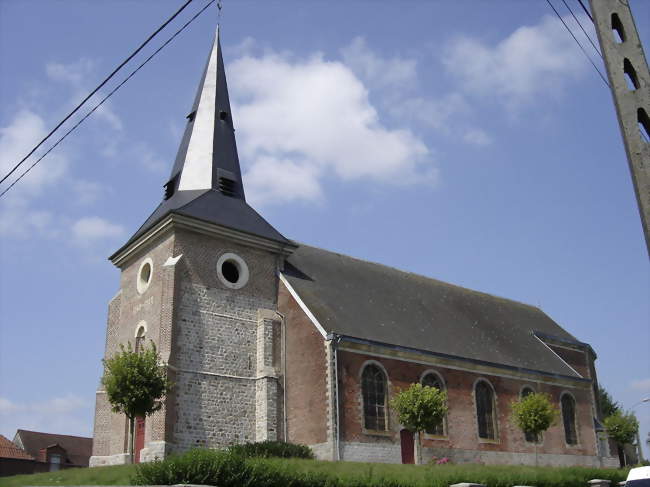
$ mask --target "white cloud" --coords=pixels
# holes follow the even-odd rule
[[[44,400],[24,403],[15,402],[8,399],[0,397],[0,423],[2,427],[2,433],[11,438],[18,428],[53,433],[89,436],[93,433],[89,429],[89,420],[88,416],[92,411],[92,403],[88,400],[72,394]]]
[[[417,60],[397,57],[385,58],[380,56],[368,47],[363,37],[356,37],[349,45],[341,49],[343,62],[352,69],[355,74],[365,81],[378,87],[389,87],[393,89],[405,89],[414,87],[417,81]]]
[[[331,174],[345,181],[362,179],[407,184],[433,180],[435,175],[426,145],[408,129],[389,129],[381,122],[378,112],[369,102],[367,89],[348,67],[339,62],[327,61],[318,55],[303,61],[290,61],[287,56],[269,53],[261,57],[245,56],[232,63],[228,72],[236,114],[240,149],[243,161],[252,161],[245,176],[260,182],[260,174],[268,174],[272,167],[281,169],[292,168],[300,174],[296,177],[309,182],[306,188],[284,183],[270,183],[274,189],[263,189],[258,198],[271,202],[268,196],[282,188],[285,200],[317,200],[321,195],[319,180]],[[277,173],[275,178],[285,178],[291,175]]]
[[[128,151],[129,153],[129,159],[135,163],[140,165],[149,171],[159,173],[169,170],[169,163],[162,160],[159,156],[157,152],[152,149],[149,145],[143,142],[133,142]]]
[[[417,94],[418,78],[418,61],[413,58],[383,56],[370,48],[363,37],[357,37],[347,46],[341,49],[343,61],[370,88],[373,99],[377,100],[382,109],[399,121],[410,125],[415,124],[425,129],[434,129],[436,132],[455,137],[464,132],[457,127],[471,111],[470,106],[463,94],[456,92],[442,93],[434,98]]]
[[[480,146],[486,146],[492,144],[492,139],[485,131],[476,128],[472,128],[467,130],[463,136],[463,140],[468,143],[473,145]]]
[[[46,74],[51,80],[67,84],[73,88],[74,92],[70,105],[75,106],[81,102],[91,91],[99,81],[94,74],[96,70],[96,61],[89,59],[83,58],[73,63],[67,64],[53,62],[46,64]],[[121,118],[114,112],[109,101],[107,101],[97,108],[92,116],[108,123],[111,128],[116,131],[122,131],[123,125]],[[104,95],[100,91],[88,100],[78,113],[85,114],[93,107],[103,99]]]
[[[647,379],[636,380],[631,383],[630,387],[635,390],[637,390],[643,392],[650,392],[650,378],[645,378]]]
[[[100,217],[93,216],[82,218],[73,223],[71,228],[73,241],[78,244],[85,245],[101,240],[122,237],[125,233],[124,228],[120,225],[112,223]]]
[[[463,96],[458,93],[449,93],[437,99],[416,96],[404,98],[397,103],[392,103],[389,108],[391,113],[405,120],[416,122],[445,133],[451,133],[452,120],[468,114],[470,110],[469,105]]]
[[[73,63],[65,64],[55,62],[51,62],[46,65],[46,74],[51,80],[76,85],[81,85],[86,83],[90,74],[94,71],[96,64],[93,60],[86,58],[82,58]]]
[[[76,199],[79,204],[86,205],[90,204],[98,200],[101,195],[107,191],[107,188],[103,185],[97,182],[82,180],[76,180],[72,182],[72,189],[76,196]]]
[[[585,58],[558,19],[546,15],[537,25],[520,27],[506,38],[493,45],[471,37],[461,37],[452,42],[447,47],[443,61],[447,70],[459,79],[465,91],[476,96],[498,96],[510,107],[533,100],[534,96],[542,92],[548,96],[562,89],[565,83],[582,75],[587,66]]]
[[[34,168],[3,196],[0,208],[0,235],[25,238],[35,233],[51,237],[56,231],[53,223],[54,217],[52,212],[48,209],[43,210],[34,208],[32,202],[64,177],[69,165],[69,158],[66,152],[62,150],[51,154]],[[45,121],[31,110],[23,109],[17,113],[7,126],[0,128],[0,174],[5,175],[46,135]],[[35,157],[42,152],[38,152],[20,166],[2,185],[3,191],[35,161]]]
[[[47,132],[44,120],[37,114],[29,110],[23,109],[17,113],[7,126],[0,128],[0,172],[4,175],[16,164],[45,136]],[[41,191],[44,186],[50,185],[60,179],[67,169],[69,162],[67,155],[61,151],[47,155],[47,160],[34,167],[10,192],[32,195]],[[25,162],[20,167],[7,181],[12,181],[32,164],[35,160],[33,156]]]
[[[261,206],[273,203],[284,203],[298,200],[313,201],[320,201],[324,197],[319,180],[319,168],[308,164],[300,164],[288,159],[279,159],[268,156],[260,156],[245,176],[246,193],[250,193],[249,201],[252,206]]]

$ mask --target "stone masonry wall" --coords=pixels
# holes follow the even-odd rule
[[[177,266],[176,314],[174,318],[173,343],[170,364],[175,370],[176,386],[167,405],[176,412],[170,420],[175,451],[183,451],[196,446],[216,448],[246,441],[255,441],[260,434],[256,429],[256,416],[277,416],[277,412],[261,414],[262,404],[256,405],[256,400],[261,393],[258,388],[272,389],[267,394],[277,395],[277,378],[265,379],[258,376],[258,310],[276,310],[278,257],[271,253],[234,244],[226,240],[188,232],[178,232],[176,240],[175,255],[184,254]],[[217,277],[216,262],[224,252],[232,252],[240,256],[247,264],[250,274],[249,282],[241,289],[229,289]],[[269,428],[277,429],[275,424]]]
[[[445,436],[439,437],[425,435],[423,441],[424,455],[448,456],[459,461],[475,460],[491,463],[503,463],[504,454],[513,454],[522,461],[535,453],[535,445],[525,441],[524,435],[510,422],[510,403],[519,397],[523,385],[528,385],[536,391],[550,394],[554,403],[558,406],[561,393],[568,391],[576,400],[576,418],[578,434],[578,445],[566,445],[561,419],[544,434],[543,441],[538,447],[538,452],[557,464],[570,464],[573,458],[575,464],[591,464],[598,461],[593,423],[592,395],[590,386],[579,388],[569,388],[562,386],[432,366],[344,351],[339,351],[339,385],[341,405],[341,435],[343,459],[350,460],[365,458],[363,453],[365,445],[380,458],[393,458],[400,449],[399,432],[401,428],[394,413],[389,411],[389,431],[382,434],[364,431],[362,420],[363,411],[359,379],[363,365],[370,360],[377,362],[384,367],[388,375],[389,397],[414,382],[418,382],[425,371],[434,370],[442,376],[448,393],[449,412],[447,418]],[[495,396],[498,432],[496,441],[479,440],[473,391],[475,382],[480,378],[487,379],[495,391]]]

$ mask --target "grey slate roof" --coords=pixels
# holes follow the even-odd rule
[[[172,213],[192,217],[206,222],[219,224],[223,226],[283,243],[290,242],[283,236],[251,207],[242,199],[227,196],[216,190],[197,190],[193,191],[179,191],[171,198],[162,202],[122,249],[134,241],[166,216]]]
[[[580,377],[532,334],[536,331],[574,342],[575,338],[538,308],[510,300],[475,291],[411,273],[301,244],[288,260],[284,275],[305,304],[327,332],[387,344],[410,348],[442,355],[571,377]]]

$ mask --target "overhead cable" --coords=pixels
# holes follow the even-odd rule
[[[0,180],[0,184],[3,182],[14,172],[48,139],[73,115],[94,95],[125,65],[135,56],[162,30],[182,12],[193,0],[187,0],[170,18],[159,27],[132,53],[116,68],[91,92],[59,123],[24,157]]]
[[[586,51],[582,45],[575,36],[564,20],[556,9],[550,1],[551,0],[545,0],[548,4],[562,23],[571,36],[578,45],[584,54],[590,62],[604,83],[608,88],[610,87],[608,82]]]
[[[600,51],[591,38],[582,25],[582,24],[576,16],[573,11],[567,3],[566,0],[562,0],[566,8],[568,9],[575,21],[578,25],[594,49],[602,59],[603,57]]]
[[[78,127],[107,100],[164,48],[178,35],[206,10],[215,0],[210,0],[207,4],[192,17],[178,30],[146,59],[109,93],[85,115],[60,138],[42,155],[30,166],[9,186],[0,194],[0,198],[4,195],[48,154],[71,133]]]
[[[584,0],[578,0],[578,1],[588,17],[589,17],[592,22],[594,22],[594,20],[591,14],[584,4],[583,1]]]

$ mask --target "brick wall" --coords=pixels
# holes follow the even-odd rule
[[[581,457],[591,458],[597,454],[593,424],[593,407],[590,387],[575,388],[484,374],[414,363],[344,351],[339,351],[339,374],[341,397],[341,440],[354,459],[363,458],[363,445],[377,445],[376,453],[382,457],[386,455],[397,458],[395,451],[399,451],[399,432],[401,428],[394,412],[389,413],[389,431],[383,435],[365,433],[362,426],[362,406],[359,380],[363,364],[370,360],[380,363],[388,374],[388,389],[391,397],[399,390],[418,380],[426,370],[435,370],[443,377],[448,394],[447,436],[439,439],[425,435],[423,445],[430,455],[436,453],[440,456],[458,456],[459,461],[464,461],[468,458],[478,458],[489,462],[510,457],[498,456],[497,452],[508,453],[534,454],[535,446],[525,441],[524,435],[510,422],[510,403],[519,397],[522,387],[527,384],[536,391],[550,394],[555,404],[559,405],[560,395],[567,390],[576,398],[576,418],[579,441],[575,446],[566,446],[561,419],[544,434],[543,443],[538,446],[538,452],[548,457],[568,455],[575,456],[576,463],[585,463]],[[480,378],[487,379],[494,389],[497,415],[497,440],[493,442],[479,439],[474,400],[474,384]],[[565,460],[555,459],[556,464]]]
[[[324,339],[287,290],[282,283],[279,290],[278,305],[280,312],[285,316],[286,330],[286,361],[287,375],[286,379],[287,411],[287,428],[289,441],[310,445],[321,444],[327,442],[327,414],[326,357]]]

